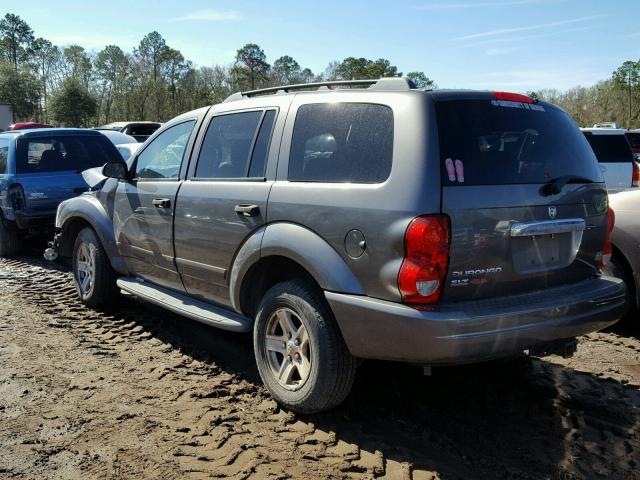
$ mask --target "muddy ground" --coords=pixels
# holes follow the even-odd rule
[[[220,332],[129,299],[100,313],[84,308],[76,299],[68,270],[45,263],[35,255],[0,261],[0,478],[33,479],[74,479],[335,478],[443,479],[458,478],[509,479],[640,478],[640,327],[581,337],[577,355],[568,361],[557,357],[436,370],[427,378],[417,367],[381,362],[364,362],[352,393],[342,407],[324,414],[304,418],[279,409],[259,383],[249,336]]]

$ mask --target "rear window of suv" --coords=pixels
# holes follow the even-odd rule
[[[633,161],[633,153],[627,140],[624,134],[594,134],[590,132],[583,132],[591,146],[599,162],[610,163],[629,163]]]
[[[391,169],[393,150],[393,112],[389,107],[377,104],[357,103],[321,103],[303,105],[298,109],[295,122],[289,162],[289,181],[326,182],[380,183],[387,179]]]
[[[597,182],[603,182],[602,175],[589,145],[573,121],[561,110],[547,105],[519,103],[495,100],[475,100],[449,100],[436,102],[436,111],[440,141],[442,184],[446,186],[524,184],[541,184],[564,175],[576,175]]]
[[[65,136],[57,136],[37,138],[26,138],[21,141],[17,161],[17,173],[31,173],[76,170],[81,171],[91,168],[100,166],[112,161],[122,161],[121,156],[111,142],[105,136],[91,136],[87,135]]]

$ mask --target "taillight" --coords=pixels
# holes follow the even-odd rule
[[[410,303],[432,304],[439,302],[447,272],[449,259],[450,237],[450,220],[445,214],[416,217],[409,225],[405,234],[405,256],[398,277],[398,284],[403,300]]]
[[[615,222],[615,213],[613,209],[609,206],[607,214],[607,227],[605,235],[605,239],[602,254],[602,258],[598,268],[602,271],[610,262],[612,251],[611,234],[614,228]]]
[[[640,185],[640,166],[637,161],[634,160],[632,163],[633,167],[632,174],[632,187],[639,187]]]
[[[25,199],[24,192],[22,186],[18,184],[13,184],[9,189],[9,197],[11,205],[14,210],[21,210],[25,208]]]
[[[498,100],[502,100],[514,102],[531,104],[534,103],[533,99],[527,95],[515,93],[494,91],[492,93],[494,97]]]

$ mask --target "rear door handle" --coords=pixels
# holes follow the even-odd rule
[[[234,207],[234,211],[239,214],[249,217],[256,216],[260,214],[260,210],[258,205],[239,204]]]
[[[164,198],[155,198],[157,199],[153,199],[152,204],[154,207],[159,208],[168,208],[172,205],[170,199]]]

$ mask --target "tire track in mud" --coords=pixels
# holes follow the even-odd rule
[[[33,258],[0,259],[0,286],[5,295],[14,296],[38,313],[30,325],[55,346],[57,338],[70,333],[77,348],[64,350],[61,363],[24,373],[45,380],[60,373],[73,378],[64,385],[48,385],[44,392],[56,390],[58,402],[54,408],[41,397],[33,400],[47,405],[33,411],[34,421],[45,426],[26,433],[21,411],[6,425],[0,421],[0,442],[6,437],[35,441],[35,463],[18,459],[21,449],[12,447],[9,457],[0,455],[0,476],[63,478],[387,478],[410,479],[461,478],[639,478],[640,458],[640,372],[634,375],[633,365],[640,357],[640,340],[603,332],[583,338],[577,358],[566,361],[554,358],[552,362],[526,359],[515,362],[437,370],[432,378],[423,378],[417,368],[380,362],[366,362],[359,373],[354,390],[342,407],[321,415],[299,417],[278,408],[260,384],[253,362],[250,338],[205,327],[129,298],[101,312],[86,308],[78,301],[68,269]],[[0,338],[18,334],[17,318],[0,320]],[[61,418],[74,420],[62,435],[46,435],[41,429],[52,428]],[[604,363],[618,351],[629,365],[622,369]],[[583,350],[598,358],[581,359]],[[594,371],[579,371],[585,361]],[[0,420],[7,417],[0,400]],[[19,370],[19,360],[9,366]],[[0,348],[0,361],[6,360]]]

